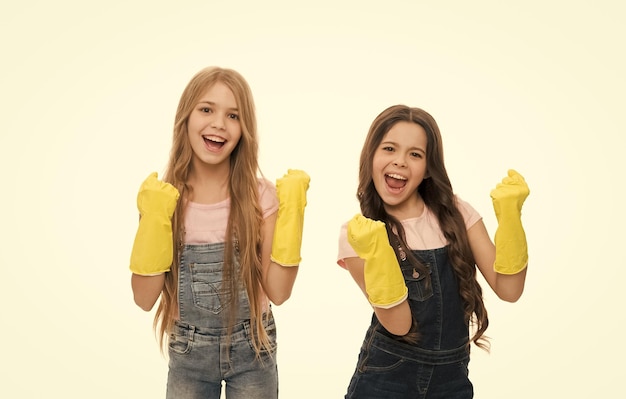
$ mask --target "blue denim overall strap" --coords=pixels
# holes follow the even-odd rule
[[[212,328],[226,327],[228,322],[227,313],[233,296],[238,301],[237,312],[234,321],[236,323],[250,318],[249,302],[246,289],[241,284],[237,293],[225,293],[222,289],[223,281],[224,243],[217,243],[213,244],[184,245],[180,259],[178,289],[178,297],[180,317],[180,322],[197,327]],[[235,256],[236,268],[237,272],[240,267]]]
[[[429,350],[450,350],[466,345],[469,339],[469,327],[465,319],[463,304],[460,294],[456,275],[449,260],[448,247],[443,247],[432,250],[415,250],[411,252],[425,265],[430,278],[420,275],[407,259],[401,261],[401,268],[409,291],[408,298],[412,314],[418,325],[418,330],[421,337],[417,347]]]
[[[385,330],[374,314],[360,352],[357,366],[348,388],[347,398],[383,398],[387,399],[404,398],[447,398],[473,398],[473,387],[468,378],[469,348],[467,344],[469,335],[468,325],[465,321],[464,312],[455,273],[449,260],[447,247],[430,250],[411,251],[426,267],[430,279],[425,275],[421,275],[408,260],[401,261],[401,267],[409,293],[408,299],[412,314],[418,325],[419,341],[415,344],[410,344]]]

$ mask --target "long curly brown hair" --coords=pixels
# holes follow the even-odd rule
[[[186,200],[193,189],[187,184],[193,153],[188,137],[187,125],[190,114],[203,93],[219,81],[227,86],[234,94],[239,112],[242,134],[239,142],[230,156],[229,190],[230,198],[230,207],[224,255],[223,281],[229,281],[231,285],[224,288],[229,295],[236,292],[239,282],[246,288],[250,304],[250,308],[252,343],[257,354],[264,350],[270,351],[271,345],[263,324],[264,310],[259,298],[261,275],[261,230],[263,218],[258,199],[258,144],[255,108],[250,87],[244,78],[235,70],[216,67],[208,67],[198,72],[190,81],[182,93],[175,117],[172,148],[164,179],[178,189],[180,196],[173,218],[174,260],[170,272],[166,273],[165,282],[160,301],[155,317],[154,325],[162,350],[165,346],[176,314],[178,283],[179,258],[184,238],[184,217]],[[231,305],[228,315],[230,326],[236,310],[237,301],[230,301]],[[240,275],[236,274],[235,252],[239,252]]]
[[[484,334],[489,324],[487,312],[483,300],[481,287],[476,278],[476,266],[471,250],[463,217],[457,206],[455,196],[444,163],[442,140],[438,125],[432,116],[424,110],[403,105],[395,105],[386,109],[376,117],[371,125],[360,157],[359,180],[357,195],[363,215],[369,218],[382,221],[386,224],[390,236],[396,236],[402,247],[408,248],[404,230],[399,220],[388,213],[380,196],[377,192],[372,179],[374,154],[384,137],[395,124],[402,121],[418,124],[425,130],[427,137],[426,157],[428,178],[424,179],[417,189],[425,204],[434,214],[449,245],[448,251],[453,268],[458,281],[460,294],[464,304],[465,322],[476,330],[470,342],[488,351],[489,343]],[[422,274],[426,272],[425,268],[410,251],[404,251],[409,259]],[[413,327],[411,332],[416,338],[419,333]]]

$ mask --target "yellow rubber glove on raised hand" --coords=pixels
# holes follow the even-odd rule
[[[171,219],[175,210],[179,194],[178,190],[170,184],[157,180],[157,173],[153,172],[145,180],[140,187],[137,197],[137,207],[141,215],[132,250],[130,262],[130,269],[133,273],[143,275],[154,275],[169,271],[173,260],[173,244]]]
[[[299,170],[295,170],[289,169],[287,174],[286,174],[276,182],[277,195],[279,200],[279,207],[274,232],[271,256],[272,261],[283,266],[298,266],[301,260],[301,247],[303,231],[304,214],[304,210],[307,203],[306,198],[306,193],[309,187],[310,177],[306,172]]]
[[[524,202],[530,192],[524,178],[517,171],[510,169],[506,177],[490,192],[496,217],[498,221],[498,227],[495,234],[496,255],[494,265],[494,270],[499,273],[509,275],[518,273],[526,267],[528,262],[528,254],[526,237],[521,220],[521,210]]]
[[[370,303],[374,306],[387,309],[396,306],[407,298],[408,292],[401,269],[394,251],[390,244],[384,222],[372,220],[357,213],[348,223],[348,241],[359,257],[365,261],[364,275],[366,290]]]

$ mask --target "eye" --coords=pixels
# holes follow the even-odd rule
[[[412,157],[419,158],[423,158],[423,157],[422,153],[418,152],[412,152],[411,155]]]
[[[237,114],[232,113],[228,115],[229,118],[235,120],[239,120],[239,115]]]
[[[382,150],[387,152],[391,152],[394,151],[394,148],[390,146],[386,146],[382,147]]]
[[[204,107],[200,108],[200,111],[204,113],[208,113],[212,112],[211,108],[207,107]]]

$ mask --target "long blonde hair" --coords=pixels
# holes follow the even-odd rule
[[[425,204],[435,215],[443,233],[449,244],[449,256],[459,284],[459,293],[464,303],[465,322],[474,326],[475,332],[471,339],[479,347],[488,350],[490,344],[484,335],[489,323],[487,312],[482,297],[482,289],[476,278],[476,269],[467,234],[463,217],[457,207],[455,196],[444,163],[442,139],[439,128],[434,118],[424,110],[403,105],[394,105],[381,112],[372,123],[361,153],[357,195],[363,215],[372,219],[384,221],[391,236],[397,232],[397,239],[404,248],[408,248],[404,230],[400,221],[386,212],[382,199],[375,189],[372,178],[373,156],[386,133],[397,123],[403,121],[417,124],[425,130],[427,137],[427,149],[426,159],[429,178],[423,180],[417,189]],[[409,251],[405,251],[408,258],[420,272],[425,273],[425,267]]]
[[[240,283],[247,291],[250,304],[250,315],[252,342],[258,356],[262,350],[270,350],[270,342],[263,325],[263,307],[259,300],[261,273],[261,230],[263,218],[258,198],[258,151],[257,128],[254,102],[249,85],[239,73],[231,69],[208,67],[198,72],[191,80],[182,93],[175,117],[172,148],[164,179],[178,189],[181,194],[173,218],[174,259],[170,272],[166,273],[164,286],[154,321],[154,326],[162,351],[165,348],[170,330],[173,325],[177,302],[179,259],[184,240],[184,225],[185,201],[191,193],[192,187],[187,184],[193,153],[188,137],[187,125],[190,114],[204,92],[218,82],[227,86],[234,94],[239,112],[241,131],[241,137],[230,157],[229,192],[230,196],[230,208],[224,253],[223,281],[231,282],[224,288],[227,295],[234,295]],[[229,328],[231,327],[238,302],[233,300],[228,313]],[[237,275],[235,248],[238,252],[241,269]]]

